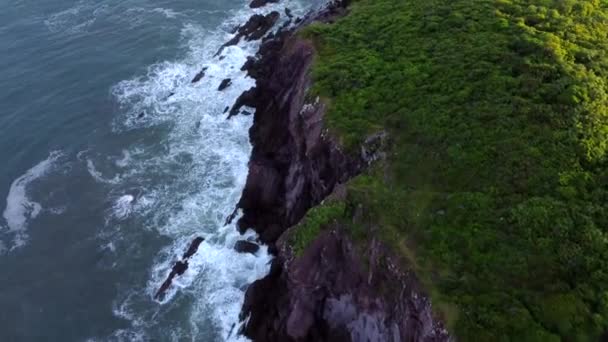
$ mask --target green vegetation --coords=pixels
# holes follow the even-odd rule
[[[334,201],[328,201],[328,202],[313,208],[308,212],[303,220],[299,224],[290,237],[290,243],[296,256],[301,256],[303,252],[318,235],[323,227],[345,217],[345,206],[344,202]]]
[[[325,121],[346,146],[356,147],[368,134],[386,129],[393,138],[387,160],[351,182],[347,206],[364,205],[369,220],[381,228],[380,236],[404,253],[432,294],[436,307],[458,307],[451,330],[462,341],[591,341],[608,330],[608,2],[604,0],[355,0],[349,15],[332,24],[316,24],[304,33],[317,44],[318,54],[313,72],[317,93],[331,105]],[[321,207],[298,235],[296,250],[301,251],[321,225],[336,215],[334,210]]]

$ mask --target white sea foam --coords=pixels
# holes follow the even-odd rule
[[[41,204],[34,201],[28,197],[27,193],[30,183],[42,177],[50,171],[53,165],[61,156],[61,152],[51,152],[49,157],[28,170],[22,175],[13,181],[10,187],[8,195],[6,199],[7,204],[2,216],[6,221],[10,233],[14,234],[13,243],[12,248],[23,246],[26,242],[27,238],[27,225],[29,221],[37,217],[42,209]]]
[[[44,22],[50,32],[57,33],[76,34],[84,31],[95,22],[99,17],[107,14],[109,10],[109,6],[94,2],[84,0],[80,0],[73,6],[65,10],[57,12],[49,16]]]
[[[170,19],[174,19],[181,15],[181,14],[171,9],[161,8],[154,8],[152,11],[152,12],[161,14],[167,18]]]
[[[113,214],[116,218],[120,219],[124,219],[132,212],[133,206],[134,196],[130,195],[123,195],[115,201],[113,208]]]
[[[121,179],[119,175],[117,175],[112,178],[105,178],[101,172],[95,167],[94,162],[90,159],[86,159],[87,167],[87,169],[90,175],[97,181],[102,183],[117,184],[119,183]]]
[[[185,24],[182,33],[189,51],[183,60],[164,62],[151,66],[146,75],[118,83],[111,91],[125,113],[114,122],[114,132],[119,133],[149,127],[170,127],[161,151],[133,153],[135,148],[127,149],[115,164],[127,172],[118,179],[116,185],[149,178],[168,180],[162,184],[150,184],[137,199],[122,194],[114,203],[113,215],[150,215],[148,227],[171,239],[172,243],[160,251],[151,268],[149,281],[142,287],[122,291],[114,306],[114,315],[130,322],[131,327],[117,331],[109,338],[114,341],[126,341],[151,338],[160,328],[158,324],[181,296],[187,296],[190,301],[189,326],[180,326],[162,327],[164,339],[172,341],[190,340],[197,341],[210,334],[200,325],[206,322],[213,327],[213,335],[224,341],[246,340],[238,334],[238,318],[247,284],[267,274],[271,257],[264,246],[256,255],[236,253],[233,248],[238,239],[255,239],[255,233],[239,234],[234,224],[225,226],[225,219],[232,211],[239,199],[246,180],[251,149],[248,133],[253,117],[240,115],[226,121],[225,107],[231,106],[240,94],[255,84],[240,68],[257,50],[259,42],[243,42],[223,50],[221,59],[214,55],[221,45],[232,37],[228,29],[244,22],[253,13],[267,13],[273,10],[282,11],[286,3],[281,3],[254,10],[247,8],[238,11],[216,31],[209,32],[193,24]],[[199,235],[206,238],[189,262],[189,269],[181,276],[176,278],[159,305],[148,306],[159,286],[167,276],[174,262],[180,259],[192,240]],[[232,85],[221,93],[216,89],[224,78],[232,79]],[[204,79],[194,84],[190,81],[203,67],[207,67]],[[296,15],[301,15],[305,8],[294,2],[287,3]],[[107,181],[91,163],[90,172],[93,177]],[[138,117],[142,111],[147,115]]]

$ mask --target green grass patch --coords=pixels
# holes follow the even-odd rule
[[[301,256],[305,249],[309,246],[311,242],[315,240],[324,227],[345,217],[345,203],[341,201],[328,201],[328,202],[315,207],[310,210],[294,230],[290,236],[290,242],[295,256]]]
[[[435,300],[455,322],[451,329],[462,341],[592,341],[608,329],[608,94],[608,2],[597,0],[582,1],[564,0],[360,0],[353,3],[350,14],[334,24],[316,24],[303,33],[319,48],[313,72],[315,83],[313,93],[329,100],[326,124],[348,146],[358,146],[369,134],[382,129],[389,132],[392,143],[386,164],[355,179],[349,186],[349,206],[363,205],[368,219],[382,229],[377,233],[411,261]],[[336,211],[322,208],[296,241],[299,252]],[[356,228],[360,239],[366,235]]]

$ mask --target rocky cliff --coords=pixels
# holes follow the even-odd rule
[[[374,239],[355,244],[346,233],[349,225],[331,224],[300,254],[295,256],[289,242],[291,234],[309,209],[320,203],[329,195],[339,198],[347,190],[340,186],[380,156],[383,136],[371,137],[358,153],[345,153],[323,126],[324,102],[308,94],[312,83],[310,71],[315,52],[313,44],[298,35],[299,30],[313,21],[329,22],[346,12],[347,1],[336,1],[300,21],[298,27],[281,30],[265,38],[257,57],[243,66],[256,81],[256,86],[243,94],[231,109],[231,115],[238,115],[242,105],[254,107],[256,111],[250,137],[253,147],[248,178],[239,206],[244,211],[238,225],[242,229],[253,228],[276,255],[269,275],[251,285],[247,292],[242,317],[245,321],[242,333],[256,341],[445,341],[451,339],[442,325],[433,315],[429,301],[420,289],[414,275],[383,246]]]

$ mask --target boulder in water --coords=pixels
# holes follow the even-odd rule
[[[170,273],[166,279],[160,287],[155,294],[154,298],[159,299],[163,297],[165,293],[171,285],[173,280],[177,276],[183,275],[188,268],[188,262],[189,258],[193,256],[197,251],[200,245],[205,239],[201,237],[196,237],[191,243],[189,247],[183,256],[182,260],[176,262],[173,267]]]
[[[244,240],[241,240],[236,243],[234,248],[237,252],[242,253],[247,253],[254,254],[259,250],[260,246],[257,244],[253,242]]]
[[[196,83],[200,81],[205,75],[205,73],[208,68],[206,67],[205,67],[198,73],[195,76],[192,80],[191,83]]]
[[[254,0],[250,3],[249,7],[252,8],[257,8],[262,7],[268,4],[269,3],[278,3],[279,0]]]
[[[218,91],[222,91],[228,87],[232,84],[232,82],[230,78],[225,78],[227,79],[222,80],[218,88]]]

